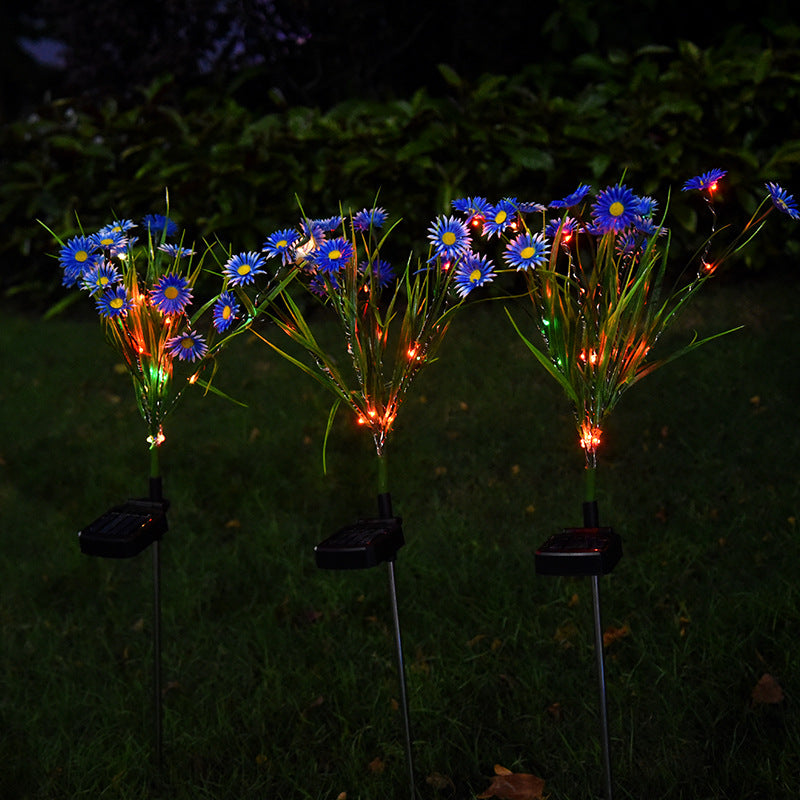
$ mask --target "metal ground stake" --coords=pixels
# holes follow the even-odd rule
[[[398,549],[403,546],[402,520],[392,515],[391,497],[387,491],[378,495],[379,518],[365,519],[345,527],[315,547],[315,559],[318,567],[326,569],[362,569],[376,566],[385,561],[387,565],[400,688],[400,702],[403,718],[405,746],[410,796],[410,800],[416,800],[417,796],[415,786],[411,726],[397,596],[395,564]]]
[[[146,499],[134,499],[113,507],[79,532],[78,536],[81,553],[109,558],[130,558],[152,545],[154,618],[153,627],[155,731],[154,736],[154,754],[156,766],[160,774],[162,767],[162,720],[163,716],[161,682],[161,613],[160,590],[160,540],[167,529],[166,512],[170,503],[162,497],[161,477],[150,478],[150,496]]]
[[[590,576],[592,584],[595,654],[598,679],[601,747],[603,764],[605,796],[606,800],[613,800],[609,728],[600,597],[599,577],[610,572],[622,556],[621,538],[610,528],[600,527],[596,500],[583,503],[584,527],[565,529],[550,538],[535,552],[535,567],[537,574],[571,576]]]

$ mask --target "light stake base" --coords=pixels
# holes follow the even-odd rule
[[[378,494],[379,517],[359,520],[355,523],[342,528],[314,548],[316,565],[320,568],[327,569],[349,570],[370,568],[386,561],[389,580],[389,590],[393,621],[398,668],[401,707],[403,715],[405,746],[411,800],[417,799],[414,775],[411,726],[397,596],[395,565],[397,552],[405,543],[402,528],[402,518],[393,516],[391,498],[388,492]]]

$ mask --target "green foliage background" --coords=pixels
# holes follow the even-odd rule
[[[55,247],[35,220],[39,219],[66,235],[76,229],[76,215],[88,231],[116,216],[134,216],[163,208],[165,187],[169,189],[171,212],[195,237],[218,236],[238,250],[259,247],[269,232],[295,222],[297,194],[309,215],[328,215],[342,202],[361,208],[379,194],[379,202],[408,222],[398,231],[401,246],[424,241],[427,222],[459,195],[508,196],[545,202],[572,191],[580,180],[599,186],[616,182],[623,173],[637,191],[656,194],[663,201],[671,188],[670,220],[678,247],[695,244],[707,225],[677,191],[687,177],[717,166],[729,170],[729,190],[723,201],[735,217],[747,218],[768,179],[778,181],[792,191],[800,153],[800,122],[795,112],[800,100],[800,28],[780,28],[769,45],[733,31],[719,46],[701,49],[690,42],[579,56],[570,62],[534,64],[512,75],[488,74],[469,81],[445,64],[438,68],[448,90],[437,96],[424,87],[402,99],[342,101],[328,108],[288,106],[277,91],[272,95],[272,110],[264,114],[236,100],[235,95],[197,87],[179,97],[168,75],[142,90],[137,103],[104,98],[58,99],[3,127],[0,133],[0,195],[2,290],[5,296],[25,294],[25,303],[48,303],[59,296],[58,277],[47,254]],[[798,249],[778,236],[745,252],[744,262],[750,267],[777,266]]]

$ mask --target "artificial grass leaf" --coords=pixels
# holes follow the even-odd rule
[[[784,700],[784,693],[778,681],[770,673],[764,673],[750,694],[753,705],[762,704],[778,704]]]
[[[538,800],[542,799],[545,784],[544,780],[531,774],[515,773],[500,765],[495,765],[495,774],[489,787],[482,793],[475,797],[480,798],[501,798],[501,800]]]

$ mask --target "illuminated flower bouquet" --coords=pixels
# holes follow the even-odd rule
[[[377,458],[378,515],[343,528],[314,548],[318,567],[333,569],[356,569],[388,563],[412,798],[414,794],[411,743],[397,607],[394,566],[397,551],[404,543],[400,518],[393,514],[387,471],[387,443],[408,390],[423,367],[433,361],[454,315],[473,289],[492,280],[495,274],[488,259],[472,254],[468,227],[452,217],[437,218],[430,227],[428,260],[408,261],[398,272],[383,256],[390,229],[384,233],[388,213],[378,206],[352,214],[312,220],[304,217],[297,228],[278,230],[267,238],[261,253],[243,253],[233,257],[225,269],[231,275],[225,289],[245,302],[249,283],[235,276],[236,264],[247,263],[253,272],[263,272],[271,259],[291,268],[295,280],[268,303],[256,304],[307,356],[296,357],[263,336],[265,343],[317,381],[334,396],[325,436],[327,442],[336,410],[342,404],[350,410],[356,423],[371,434]],[[329,311],[341,329],[342,337],[334,352],[321,343],[307,311],[309,305]]]
[[[696,340],[656,360],[650,360],[651,348],[723,262],[757,234],[769,213],[776,208],[796,220],[799,215],[793,197],[775,183],[767,183],[767,194],[754,214],[734,236],[727,227],[717,231],[714,197],[726,172],[716,168],[684,183],[683,191],[699,193],[713,217],[711,234],[699,251],[689,279],[682,285],[667,285],[670,235],[654,198],[640,196],[624,184],[607,187],[592,198],[590,186],[581,185],[569,196],[536,209],[533,215],[518,214],[519,204],[505,199],[494,205],[479,197],[453,203],[489,244],[495,235],[504,241],[502,257],[508,269],[523,271],[541,344],[532,342],[512,323],[538,362],[557,381],[572,404],[580,447],[584,450],[586,484],[583,527],[567,529],[547,540],[536,553],[536,571],[543,574],[593,576],[596,646],[600,679],[608,798],[611,792],[597,576],[610,572],[621,556],[621,541],[610,528],[600,528],[595,492],[596,453],[602,441],[604,423],[624,392],[659,367],[717,337]]]
[[[147,442],[150,454],[149,497],[130,500],[111,509],[78,533],[82,553],[113,558],[133,557],[152,544],[153,550],[155,618],[154,627],[156,726],[156,756],[161,765],[161,740],[159,542],[167,528],[166,514],[169,503],[163,498],[158,449],[165,440],[163,423],[189,384],[195,383],[222,395],[210,382],[216,368],[215,356],[231,337],[247,327],[255,310],[251,307],[244,310],[232,295],[223,292],[190,313],[196,284],[209,249],[196,261],[193,249],[182,246],[176,223],[164,215],[147,215],[138,225],[127,219],[115,221],[95,233],[78,235],[64,242],[53,234],[61,246],[59,256],[64,285],[86,291],[95,304],[107,339],[122,359],[131,378],[138,408],[147,426]],[[207,367],[212,367],[208,381],[200,378]],[[201,321],[205,320],[207,332],[200,331]]]
[[[151,481],[160,479],[158,450],[165,439],[163,421],[176,405],[186,386],[196,382],[211,388],[200,376],[226,341],[224,336],[214,342],[215,336],[227,330],[238,312],[223,294],[190,313],[196,281],[202,270],[203,256],[196,262],[194,250],[174,241],[178,233],[177,224],[166,216],[155,214],[145,217],[138,225],[129,219],[115,221],[95,233],[76,236],[61,244],[59,260],[63,273],[63,285],[86,291],[95,303],[107,340],[121,357],[132,380],[137,406],[147,426],[147,441],[151,456]],[[205,334],[199,331],[200,318],[210,310],[211,330]],[[176,382],[176,368],[186,374]]]

